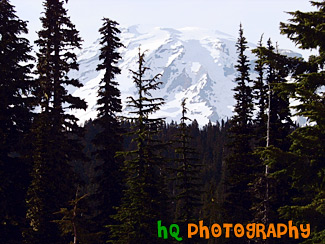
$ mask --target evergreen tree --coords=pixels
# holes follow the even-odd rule
[[[291,58],[280,54],[274,47],[270,39],[267,41],[267,47],[264,47],[260,41],[259,46],[251,52],[256,54],[258,58],[255,68],[259,75],[254,83],[254,93],[258,112],[255,120],[257,129],[258,139],[257,146],[264,146],[267,144],[276,146],[283,150],[288,150],[290,144],[287,137],[293,128],[293,123],[291,119],[291,113],[289,107],[289,93],[279,89],[280,84],[285,83],[294,70],[300,62],[300,60],[296,58]]]
[[[152,118],[151,115],[158,110],[163,103],[163,98],[153,98],[151,94],[154,90],[158,89],[161,82],[158,80],[161,75],[157,75],[149,79],[145,79],[145,74],[149,68],[145,66],[144,53],[141,53],[139,48],[138,61],[138,71],[131,71],[137,90],[138,98],[129,97],[128,103],[130,107],[135,110],[129,113],[136,115],[133,118],[126,118],[134,123],[130,133],[133,137],[133,142],[136,144],[135,149],[121,153],[125,158],[123,169],[125,176],[125,180],[126,188],[123,195],[121,204],[117,209],[117,214],[112,217],[120,223],[111,226],[112,236],[110,242],[115,243],[159,243],[157,236],[157,220],[165,218],[166,205],[165,204],[166,197],[164,184],[164,180],[162,179],[163,159],[158,153],[162,146],[157,137],[157,135],[163,123],[163,119],[159,118]]]
[[[317,2],[312,1],[311,4],[317,8],[317,11],[309,12],[300,12],[302,11],[290,12],[292,18],[289,23],[281,23],[281,33],[286,35],[299,47],[303,49],[313,49],[318,51],[318,55],[310,56],[308,61],[304,66],[306,73],[295,76],[295,82],[286,84],[284,88],[291,93],[292,97],[298,100],[299,104],[293,107],[297,110],[296,114],[307,118],[309,124],[296,130],[291,134],[292,144],[290,148],[296,159],[292,161],[288,171],[293,180],[293,187],[297,192],[292,198],[293,202],[280,209],[280,211],[284,217],[293,219],[297,223],[309,223],[311,227],[312,238],[307,239],[305,243],[321,243],[325,238],[325,210],[324,206],[325,198],[324,181],[325,163],[325,152],[324,148],[325,138],[325,98],[323,90],[321,90],[324,86],[324,68],[325,47],[324,38],[325,32],[323,26],[325,19],[325,1]]]
[[[291,119],[291,114],[289,104],[289,93],[281,89],[280,90],[281,85],[287,81],[293,73],[294,70],[300,62],[302,60],[295,58],[291,58],[281,54],[273,47],[270,38],[267,43],[267,47],[260,47],[258,52],[262,55],[266,69],[265,74],[266,72],[267,94],[267,120],[265,125],[264,138],[264,144],[267,147],[273,146],[274,149],[284,151],[282,152],[287,152],[290,146],[290,141],[288,137],[289,133],[294,130],[294,125]],[[284,164],[277,163],[268,164],[270,173],[272,171],[277,171],[285,169],[288,166]],[[284,191],[287,192],[288,188]]]
[[[235,93],[234,97],[237,102],[234,109],[235,114],[232,119],[234,125],[240,126],[246,130],[247,130],[252,120],[253,107],[252,98],[252,89],[250,85],[252,81],[249,76],[249,71],[250,71],[248,58],[245,54],[246,49],[248,48],[246,39],[243,34],[243,30],[240,24],[239,36],[238,40],[236,44],[238,54],[238,58],[237,63],[234,67],[237,69],[238,75],[235,80],[237,82],[237,86],[234,89]]]
[[[100,131],[93,141],[97,149],[95,154],[100,164],[96,169],[97,175],[94,182],[98,187],[94,197],[97,202],[95,207],[96,215],[94,221],[99,233],[99,243],[105,243],[109,236],[108,228],[104,226],[113,224],[112,219],[109,217],[115,213],[113,207],[119,205],[121,194],[121,175],[119,170],[121,162],[115,157],[115,153],[122,150],[121,125],[117,118],[117,113],[121,112],[122,109],[119,89],[117,88],[118,84],[114,79],[116,75],[120,73],[120,69],[116,65],[121,57],[117,49],[123,46],[117,36],[120,32],[117,28],[118,23],[109,19],[103,18],[104,24],[99,30],[102,35],[100,44],[102,45],[100,58],[103,62],[97,66],[97,70],[105,70],[104,78],[101,81],[98,93],[99,98],[97,102],[98,106],[97,110],[98,112],[97,119],[93,122],[100,127]]]
[[[269,134],[268,138],[269,142],[268,144],[279,148],[282,150],[286,151],[289,149],[290,143],[287,136],[289,135],[293,128],[293,123],[291,119],[291,114],[289,106],[289,94],[284,91],[278,89],[279,85],[286,82],[288,78],[293,65],[295,64],[295,60],[287,57],[278,53],[278,48],[274,48],[270,39],[269,39],[267,43],[267,49],[265,49],[266,61],[268,69],[267,72],[267,77],[266,79],[270,95],[270,99],[268,99],[269,117]]]
[[[15,13],[14,7],[8,0],[0,0],[0,95],[1,99],[0,106],[0,234],[0,243],[21,243],[22,235],[22,230],[25,224],[25,217],[26,213],[25,198],[27,187],[29,183],[29,177],[28,173],[30,169],[29,161],[24,158],[25,152],[29,146],[25,138],[31,124],[32,116],[32,98],[30,94],[33,84],[30,74],[32,66],[29,62],[33,59],[30,54],[31,48],[28,40],[20,36],[27,33],[27,23],[19,19]]]
[[[186,104],[186,98],[182,102],[182,115],[181,120],[179,126],[179,132],[175,141],[176,144],[179,145],[175,150],[177,156],[175,160],[177,164],[176,173],[176,188],[177,192],[176,199],[176,213],[175,220],[180,223],[180,229],[186,229],[188,223],[194,223],[198,222],[199,212],[198,207],[202,205],[201,200],[201,192],[200,187],[202,187],[202,183],[200,181],[200,172],[201,165],[197,163],[198,160],[196,150],[190,146],[192,137],[189,134],[189,129],[185,121],[190,120],[186,115],[187,111]],[[187,239],[183,241],[186,243],[193,243],[191,239]]]
[[[210,123],[205,127],[203,127],[202,133],[205,134],[206,132],[206,137],[202,137],[202,142],[201,142],[203,150],[203,158],[202,164],[204,164],[204,171],[203,177],[205,185],[204,188],[203,216],[206,223],[209,223],[210,226],[215,223],[219,223],[224,221],[223,215],[223,211],[222,207],[225,194],[223,194],[223,189],[225,188],[224,181],[223,166],[225,165],[223,161],[224,156],[227,156],[227,150],[225,147],[228,143],[227,133],[229,129],[227,127],[229,123],[224,124],[223,120],[222,123],[216,122],[216,125],[210,125]],[[219,243],[219,239],[210,239],[208,243]],[[211,149],[209,150],[205,152],[206,149]]]
[[[289,197],[291,193],[290,184],[290,179],[285,172],[288,166],[289,155],[287,154],[290,144],[288,136],[294,128],[289,107],[289,94],[279,88],[281,84],[287,81],[300,60],[282,55],[273,47],[270,38],[267,43],[267,47],[260,46],[253,51],[259,56],[258,62],[263,63],[266,86],[264,97],[266,102],[264,113],[258,113],[257,120],[259,122],[264,121],[256,126],[262,136],[258,143],[258,147],[254,152],[261,157],[256,169],[256,179],[251,188],[256,200],[252,209],[254,213],[254,221],[261,222],[267,225],[270,223],[279,222],[278,208],[289,201]],[[279,240],[260,240],[260,242],[271,243],[279,242]],[[289,241],[282,238],[281,242],[286,243]]]
[[[68,243],[74,244],[81,243],[93,243],[88,240],[90,236],[89,231],[87,228],[89,226],[85,223],[85,219],[82,217],[85,210],[80,207],[82,200],[88,196],[87,194],[80,197],[79,194],[79,188],[77,188],[75,199],[69,202],[70,208],[61,208],[59,212],[54,213],[62,216],[61,220],[54,220],[60,227],[61,231],[63,235],[69,235],[74,240]]]
[[[267,115],[266,111],[268,102],[268,87],[265,83],[265,73],[266,67],[265,60],[265,56],[263,52],[264,49],[262,41],[263,35],[258,44],[257,48],[251,51],[256,55],[257,59],[256,61],[255,70],[258,74],[257,78],[253,81],[254,83],[253,90],[253,94],[256,106],[258,110],[257,113],[255,121],[254,119],[255,126],[257,145],[260,146],[266,146],[266,135]]]
[[[249,62],[244,50],[248,49],[246,39],[243,35],[242,25],[240,25],[239,37],[236,45],[239,54],[238,63],[235,67],[238,71],[238,75],[236,79],[237,85],[234,89],[235,93],[236,104],[234,110],[235,113],[231,121],[230,136],[230,142],[228,146],[230,150],[229,154],[226,160],[226,187],[228,188],[226,191],[226,198],[224,204],[226,217],[225,221],[233,222],[246,223],[251,219],[251,215],[249,211],[252,203],[252,199],[248,191],[248,184],[252,182],[254,160],[252,160],[252,140],[253,136],[252,129],[252,113],[253,107],[251,81],[249,77]]]
[[[40,108],[40,112],[36,118],[33,128],[34,143],[33,158],[32,182],[29,188],[27,199],[28,208],[27,217],[31,226],[25,234],[27,242],[35,244],[42,243],[63,243],[58,226],[53,222],[55,218],[54,213],[67,206],[74,197],[75,189],[75,177],[70,165],[73,161],[82,159],[82,147],[77,138],[82,135],[82,130],[77,124],[78,119],[74,115],[67,113],[71,109],[86,109],[86,104],[83,100],[68,93],[66,86],[82,87],[82,85],[78,80],[69,78],[67,73],[71,70],[78,70],[78,65],[73,50],[80,47],[81,40],[77,31],[67,15],[67,10],[63,7],[64,1],[60,0],[48,0],[44,2],[45,16],[41,17],[43,28],[39,33],[39,38],[36,42],[39,48],[37,55],[38,60],[37,67],[37,88],[35,92]]]

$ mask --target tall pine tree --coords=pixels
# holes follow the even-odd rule
[[[252,53],[256,55],[257,58],[255,66],[255,70],[258,75],[254,81],[253,92],[254,101],[257,108],[257,114],[255,120],[254,120],[257,144],[259,146],[266,146],[266,136],[267,114],[268,87],[265,81],[266,71],[265,56],[263,52],[264,49],[262,41],[263,37],[262,35],[257,47],[257,48],[252,50]]]
[[[290,143],[288,137],[287,137],[293,129],[293,123],[291,117],[291,112],[289,106],[289,93],[278,89],[279,85],[286,82],[292,69],[296,63],[296,59],[287,57],[287,56],[279,54],[278,47],[275,48],[272,44],[270,38],[267,43],[267,48],[261,50],[264,50],[265,60],[267,68],[266,80],[268,88],[269,95],[268,104],[269,112],[268,110],[269,122],[269,144],[279,148],[282,150],[286,151],[289,149]]]
[[[226,198],[224,203],[225,213],[225,220],[223,221],[246,223],[252,218],[249,210],[251,206],[252,200],[248,190],[248,184],[252,182],[254,160],[252,160],[252,141],[253,135],[252,126],[253,104],[251,81],[249,74],[249,60],[245,53],[248,47],[246,39],[243,34],[242,26],[240,24],[239,37],[236,45],[237,47],[238,59],[236,67],[238,74],[235,80],[238,85],[234,88],[235,94],[234,96],[236,103],[234,110],[235,114],[232,118],[230,132],[230,142],[228,146],[229,150],[229,154],[226,160]]]
[[[66,88],[68,86],[81,87],[82,85],[79,81],[68,77],[68,71],[78,69],[77,59],[73,50],[80,47],[81,40],[77,31],[68,16],[62,0],[48,0],[44,2],[45,12],[41,20],[43,29],[38,32],[39,38],[36,42],[39,49],[37,56],[38,60],[36,72],[38,76],[37,81],[38,86],[35,92],[40,108],[40,112],[36,118],[33,129],[34,140],[32,182],[29,188],[27,198],[28,210],[27,215],[30,225],[29,231],[26,232],[26,242],[37,244],[42,243],[62,243],[58,227],[53,221],[55,217],[54,213],[59,211],[61,207],[67,207],[70,200],[74,199],[75,187],[75,178],[70,164],[75,160],[82,159],[82,147],[76,137],[82,135],[82,130],[77,124],[78,119],[73,115],[68,113],[70,109],[86,109],[86,103],[82,100],[69,94]]]
[[[128,103],[130,107],[135,109],[129,113],[136,115],[127,119],[133,122],[133,126],[130,133],[133,137],[133,141],[135,144],[135,149],[121,153],[125,158],[123,169],[125,176],[125,188],[121,204],[117,209],[118,213],[112,217],[119,223],[111,227],[112,234],[110,242],[115,243],[158,243],[157,232],[157,220],[165,218],[164,214],[166,207],[164,203],[166,199],[165,189],[162,177],[163,159],[159,154],[162,145],[156,137],[164,121],[160,118],[153,118],[152,114],[158,110],[163,103],[163,98],[153,98],[151,94],[154,90],[158,89],[161,82],[158,80],[161,75],[157,75],[152,78],[145,79],[145,75],[149,68],[145,66],[144,53],[141,53],[139,47],[138,62],[138,71],[131,71],[137,90],[137,98],[129,97]]]
[[[260,45],[253,51],[258,57],[258,61],[257,69],[261,63],[264,67],[263,74],[263,78],[260,86],[254,86],[261,101],[262,97],[264,101],[264,112],[261,113],[262,109],[260,107],[256,119],[258,124],[256,125],[257,133],[259,137],[257,143],[258,148],[254,151],[260,156],[260,160],[256,168],[256,179],[251,188],[256,200],[252,208],[254,215],[254,221],[263,223],[267,225],[274,222],[279,222],[278,208],[287,202],[290,191],[290,180],[285,173],[287,166],[288,155],[285,154],[288,151],[290,143],[288,136],[293,129],[293,124],[289,107],[289,100],[288,93],[279,89],[280,85],[288,80],[294,68],[300,60],[294,58],[290,58],[280,54],[273,46],[269,38],[266,48]],[[279,242],[279,240],[258,240],[261,242],[270,243]],[[282,237],[281,243],[289,242]],[[262,92],[262,84],[264,87],[264,95]]]
[[[109,19],[103,18],[104,25],[99,30],[102,35],[100,44],[102,45],[99,59],[103,62],[97,66],[97,70],[105,70],[104,78],[101,81],[98,93],[97,110],[98,112],[97,119],[93,122],[99,126],[100,130],[93,141],[97,149],[95,154],[100,164],[96,169],[97,174],[94,182],[98,187],[94,196],[96,201],[95,208],[96,212],[94,222],[97,227],[96,231],[99,235],[99,243],[105,243],[109,238],[108,228],[103,226],[113,225],[111,217],[115,212],[113,207],[119,205],[122,191],[121,180],[122,176],[120,172],[121,165],[121,160],[115,157],[115,153],[122,150],[122,145],[121,126],[119,121],[117,115],[122,109],[120,94],[118,87],[118,83],[114,80],[121,70],[116,66],[121,57],[117,50],[123,46],[120,42],[118,35],[120,32],[117,27],[118,23]]]
[[[26,206],[25,201],[25,196],[29,182],[29,174],[30,166],[24,155],[25,148],[28,148],[27,140],[24,140],[31,125],[32,115],[31,111],[33,98],[29,95],[33,84],[30,74],[32,66],[29,62],[33,59],[30,54],[31,48],[28,40],[20,36],[27,33],[27,23],[18,18],[13,7],[8,0],[0,0],[0,95],[1,99],[0,106],[0,234],[0,243],[22,243],[22,230],[25,225]]]
[[[325,21],[325,1],[317,2],[312,1],[311,4],[318,9],[312,12],[304,12],[298,11],[290,13],[292,17],[288,23],[281,23],[281,33],[287,35],[299,48],[306,49],[312,49],[318,52],[318,54],[310,57],[305,66],[306,72],[295,77],[295,82],[286,84],[285,89],[291,93],[293,98],[298,100],[299,104],[293,108],[297,110],[297,115],[304,116],[310,122],[305,126],[297,129],[291,134],[292,144],[290,149],[296,158],[290,162],[289,173],[293,180],[293,187],[297,192],[292,198],[293,202],[279,210],[285,218],[291,218],[297,223],[309,223],[311,227],[312,238],[310,238],[304,243],[321,243],[325,238],[325,210],[324,206],[325,200],[324,180],[325,170],[325,152],[324,148],[325,140],[325,110],[324,81],[325,73],[324,69],[325,61],[325,45],[324,41],[325,33],[323,26]]]
[[[176,208],[175,219],[180,225],[180,229],[182,230],[186,229],[188,223],[195,223],[199,221],[199,213],[198,208],[202,205],[201,198],[202,191],[200,189],[202,186],[202,182],[200,182],[200,176],[202,165],[198,164],[198,155],[195,149],[191,145],[191,140],[192,138],[189,133],[189,129],[186,123],[187,120],[191,120],[186,115],[187,111],[186,104],[186,98],[182,102],[182,114],[181,121],[179,125],[179,133],[176,135],[177,139],[173,142],[177,145],[175,152],[177,156],[175,160],[177,165],[175,182],[176,180]],[[186,238],[183,243],[193,243],[193,241]]]

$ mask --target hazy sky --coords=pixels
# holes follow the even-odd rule
[[[69,9],[68,13],[72,21],[76,26],[85,42],[84,45],[89,45],[99,37],[98,30],[102,24],[100,19],[107,17],[119,22],[121,26],[125,27],[138,24],[140,25],[140,32],[144,32],[154,27],[163,27],[178,28],[191,26],[218,30],[237,37],[238,33],[239,23],[242,22],[244,29],[244,34],[250,42],[257,43],[263,32],[265,39],[271,37],[274,42],[278,42],[280,48],[291,49],[297,51],[293,43],[284,36],[280,35],[279,26],[280,21],[285,22],[291,17],[285,12],[298,10],[305,11],[315,10],[310,4],[308,0],[69,0],[65,6]],[[21,19],[29,21],[29,29],[30,33],[29,38],[34,41],[37,36],[36,31],[40,30],[41,24],[39,18],[43,9],[42,0],[11,0],[11,3],[16,6],[17,14]]]

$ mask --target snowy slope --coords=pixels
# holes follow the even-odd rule
[[[234,103],[233,92],[235,73],[234,67],[237,57],[235,45],[237,39],[221,32],[194,28],[170,29],[164,28],[156,28],[147,33],[138,33],[137,26],[121,29],[121,42],[127,47],[120,49],[122,60],[118,63],[123,72],[115,79],[120,83],[124,113],[127,113],[125,103],[127,96],[134,96],[136,91],[134,87],[129,69],[136,70],[137,55],[140,44],[142,50],[146,50],[146,65],[152,69],[147,74],[149,78],[158,73],[162,74],[161,80],[163,84],[159,90],[152,94],[156,97],[163,97],[166,103],[156,116],[166,117],[168,121],[180,119],[181,111],[180,105],[183,98],[188,97],[189,118],[198,120],[200,125],[208,124],[209,120],[213,122],[231,117]],[[81,122],[96,117],[96,105],[98,84],[103,76],[103,72],[97,72],[96,67],[99,62],[99,39],[93,45],[82,50],[78,56],[80,67],[79,71],[71,73],[71,76],[77,78],[83,83],[84,87],[71,91],[75,95],[85,99],[88,105],[87,111],[77,111],[76,115],[80,118]],[[248,59],[255,60],[254,56],[247,51]],[[249,48],[254,48],[254,44],[249,44]]]

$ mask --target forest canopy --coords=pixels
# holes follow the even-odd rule
[[[187,107],[190,102],[184,97],[179,105],[182,115],[180,121],[167,122],[156,114],[165,103],[164,98],[156,95],[163,84],[162,74],[148,75],[149,68],[146,52],[139,47],[136,59],[136,69],[128,70],[137,92],[126,99],[128,116],[121,116],[123,106],[117,77],[122,72],[118,62],[123,58],[120,50],[128,44],[121,42],[119,24],[107,17],[103,18],[99,32],[101,36],[97,71],[103,73],[97,92],[97,116],[81,125],[78,118],[68,111],[87,109],[87,102],[70,92],[70,88],[81,89],[83,85],[81,81],[70,76],[69,71],[80,72],[76,51],[82,48],[82,40],[67,11],[68,0],[43,0],[44,11],[40,17],[42,25],[34,49],[24,34],[28,33],[28,22],[20,19],[9,0],[0,0],[0,238],[0,243],[16,244],[72,243],[76,244],[121,243],[175,243],[172,238],[162,239],[163,226],[179,226],[179,236],[184,243],[291,243],[323,243],[325,239],[325,99],[324,91],[325,81],[324,65],[325,59],[325,1],[310,1],[315,11],[305,12],[289,12],[289,21],[280,23],[280,32],[300,48],[313,50],[315,54],[306,59],[281,54],[275,40],[262,38],[253,51],[248,48],[244,27],[240,24],[236,45],[237,57],[233,92],[235,103],[233,116],[227,120],[213,121],[200,126]],[[302,232],[298,239],[289,234],[264,240],[263,236],[221,236],[216,239],[200,238],[198,234],[189,239],[187,229],[189,223],[204,223],[208,232],[216,227],[215,223],[239,223],[243,226],[255,223],[265,226],[283,223],[310,227],[310,236]],[[301,126],[293,121],[293,116],[302,116],[307,122]],[[255,55],[255,60],[248,60],[250,51]],[[228,228],[238,234],[237,227]]]

